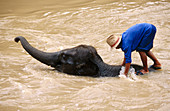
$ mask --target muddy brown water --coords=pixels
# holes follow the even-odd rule
[[[170,27],[170,0],[164,0],[91,0],[33,0],[1,0],[0,3],[0,111],[168,111],[170,108],[170,52],[170,33],[169,35]],[[51,52],[73,47],[81,44],[85,44],[94,46],[105,62],[109,64],[121,64],[123,57],[123,53],[119,50],[110,50],[105,40],[107,36],[113,33],[120,34],[133,25],[144,22],[151,23],[157,27],[157,32],[154,44],[153,52],[161,62],[163,70],[156,72],[152,72],[143,76],[139,76],[139,81],[134,82],[118,78],[119,77],[104,78],[78,77],[60,73],[34,59],[24,51],[20,44],[15,43],[13,40],[16,36],[25,36],[33,46],[41,50]],[[139,55],[135,52],[133,52],[133,63],[142,64]],[[153,64],[151,60],[147,60],[149,65]]]

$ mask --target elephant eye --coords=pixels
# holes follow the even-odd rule
[[[62,60],[61,58],[62,63],[67,64],[74,64],[74,60],[72,55],[70,55],[62,54]]]
[[[62,55],[63,59],[66,59],[66,55],[64,54]]]

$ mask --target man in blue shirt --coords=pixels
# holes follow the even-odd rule
[[[131,53],[136,50],[138,52],[139,52],[143,65],[143,69],[136,73],[139,74],[144,74],[149,72],[147,64],[147,56],[152,59],[154,63],[151,67],[155,69],[161,69],[161,65],[160,63],[154,55],[150,50],[153,46],[153,42],[156,32],[156,28],[154,25],[147,23],[141,23],[133,26],[128,29],[122,34],[122,38],[118,37],[117,37],[114,35],[109,36],[107,39],[107,43],[112,47],[116,47],[116,49],[117,49],[121,48],[124,53],[124,60],[122,64],[123,67],[125,64],[125,70],[124,74],[127,76],[132,60],[131,57]]]

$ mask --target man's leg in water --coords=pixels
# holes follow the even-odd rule
[[[146,52],[140,51],[139,52],[143,65],[143,68],[144,66],[143,70],[140,71],[144,74],[149,72],[147,62],[147,57]]]
[[[161,67],[161,64],[160,63],[151,51],[147,51],[149,52],[146,52],[146,54],[149,58],[153,60],[154,64],[152,65],[155,67]]]

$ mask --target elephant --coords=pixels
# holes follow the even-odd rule
[[[100,56],[97,52],[97,51],[93,46],[89,45],[81,45],[71,48],[66,49],[56,52],[49,53],[47,52],[41,51],[37,49],[30,45],[28,41],[23,37],[21,36],[19,36],[14,39],[15,42],[19,42],[20,41],[23,47],[32,57],[45,64],[54,68],[58,71],[64,73],[72,75],[82,76],[99,77],[113,77],[118,76],[122,66],[120,65],[110,65],[104,62]],[[135,64],[130,65],[135,69],[135,71],[141,70],[143,67],[139,65]],[[148,69],[151,70],[153,69]]]

